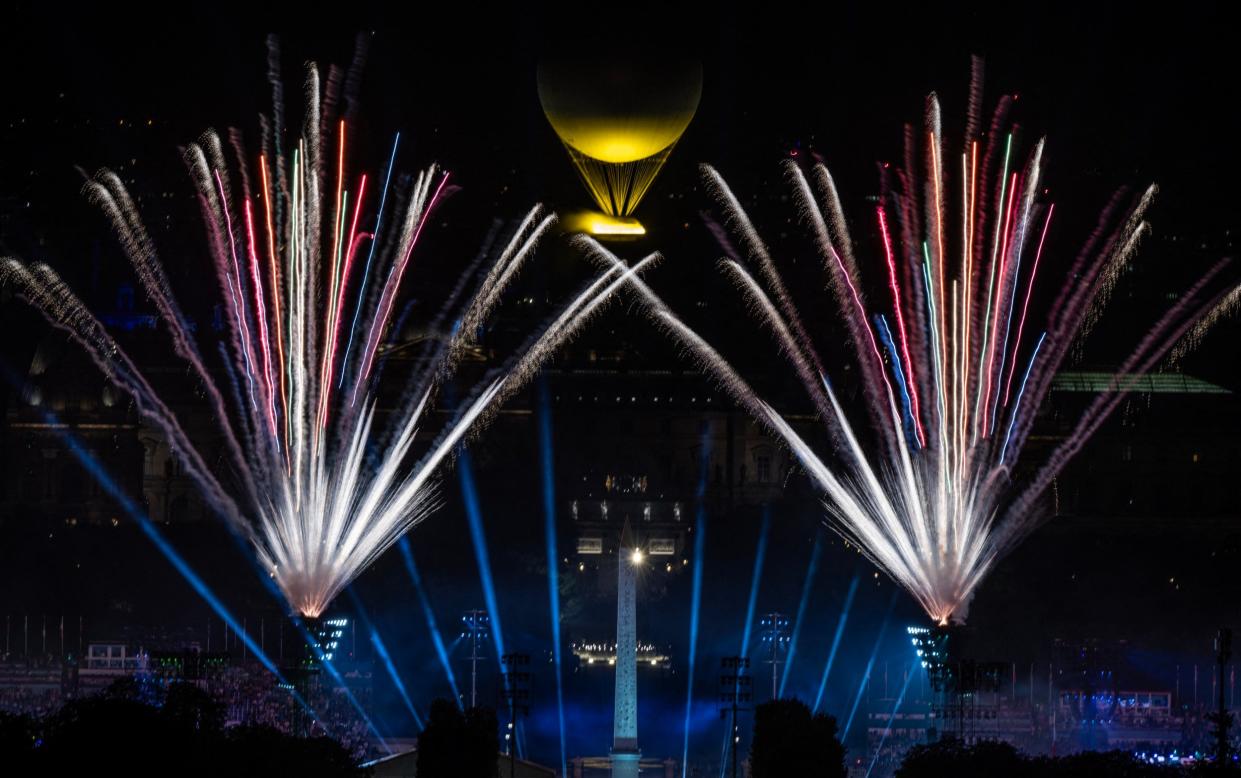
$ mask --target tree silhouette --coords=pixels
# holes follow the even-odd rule
[[[437,699],[432,702],[427,725],[418,739],[417,774],[420,778],[496,778],[498,771],[498,760],[499,745],[496,713],[488,708],[473,708],[463,713],[454,701],[446,699]]]
[[[812,715],[810,709],[798,699],[779,699],[760,705],[755,709],[754,732],[750,752],[750,774],[755,778],[784,778],[788,776],[803,776],[807,778],[844,778],[846,771],[844,764],[845,749],[839,740],[836,719],[825,714]]]

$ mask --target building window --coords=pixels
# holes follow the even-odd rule
[[[764,484],[769,483],[771,479],[771,461],[769,456],[757,456],[756,461],[757,479],[759,483]]]

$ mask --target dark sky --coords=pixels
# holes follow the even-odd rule
[[[1016,92],[1023,98],[1019,121],[1051,139],[1052,167],[1061,178],[1087,171],[1160,182],[1178,216],[1190,199],[1199,218],[1212,225],[1237,212],[1236,188],[1217,185],[1238,169],[1238,51],[1229,36],[1222,4],[1190,3],[1139,14],[1126,4],[1039,4],[1002,12],[1000,3],[944,12],[867,3],[866,10],[813,3],[810,10],[776,4],[706,5],[671,13],[628,4],[593,15],[588,6],[555,8],[533,3],[517,12],[411,7],[366,13],[352,6],[324,14],[219,11],[216,5],[142,14],[96,10],[64,16],[47,4],[20,3],[7,11],[2,38],[6,118],[39,110],[63,91],[71,115],[158,117],[185,135],[222,122],[247,126],[268,101],[262,82],[265,33],[281,32],[290,69],[303,59],[347,63],[355,30],[373,32],[364,106],[367,120],[380,130],[406,129],[452,166],[460,155],[481,166],[509,167],[547,134],[534,122],[533,65],[541,54],[562,48],[689,51],[704,59],[707,84],[700,113],[678,156],[728,166],[763,161],[778,139],[814,139],[836,167],[898,153],[895,123],[916,117],[922,97],[934,89],[942,94],[950,134],[953,119],[963,116],[970,54],[987,59],[989,93]],[[92,167],[109,160],[80,158],[81,152],[67,147],[62,158]]]

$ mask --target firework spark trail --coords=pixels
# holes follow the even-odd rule
[[[1010,494],[1012,474],[1037,413],[1071,347],[1090,327],[1148,228],[1144,220],[1154,187],[1130,201],[1118,194],[1069,266],[1046,314],[1030,310],[1035,286],[1056,290],[1047,270],[1053,205],[1040,203],[1043,144],[1040,140],[1024,158],[1007,123],[1011,99],[1000,99],[982,146],[971,136],[961,145],[960,193],[954,192],[936,102],[931,98],[924,145],[907,136],[906,166],[916,166],[914,148],[925,148],[927,181],[917,182],[908,171],[884,171],[883,204],[877,208],[882,270],[871,283],[888,287],[889,309],[881,312],[864,304],[863,281],[829,172],[816,164],[817,199],[797,168],[788,177],[849,334],[861,374],[870,430],[864,433],[851,423],[818,359],[787,291],[793,287],[781,279],[773,255],[721,176],[704,165],[703,177],[746,257],[729,252],[719,265],[759,324],[771,334],[801,384],[814,383],[806,390],[833,445],[822,451],[758,395],[718,350],[676,316],[640,278],[629,284],[642,310],[755,418],[786,443],[822,492],[835,529],[907,590],[936,622],[963,621],[975,588],[997,559],[1045,518],[1033,503],[1119,402],[1133,375],[1145,372],[1194,327],[1199,315],[1241,295],[1205,293],[1218,267],[1189,288],[1121,364],[1119,384],[1089,407],[1070,438],[1049,458],[1028,485]],[[587,238],[578,243],[602,267],[623,272],[630,266]],[[970,125],[978,125],[980,85],[971,87]],[[1026,343],[1027,324],[1043,334]],[[826,201],[827,219],[816,199]]]
[[[387,168],[374,230],[361,283],[359,287],[357,301],[342,366],[338,388],[342,388],[346,374],[343,365],[347,365],[351,354],[354,335],[358,326],[358,320],[362,312],[365,292],[368,288],[368,282],[377,243],[373,235],[378,235],[382,226],[387,197],[390,187],[392,171],[394,166],[401,133],[397,132],[395,136]]]
[[[1019,415],[1021,400],[1025,393],[1025,389],[1041,348],[1046,337],[1046,331],[1040,337],[1035,347],[1018,393],[1017,399],[1000,456],[1000,462],[1004,463],[1009,445],[1011,441],[1013,428]]]
[[[169,327],[176,353],[190,364],[207,390],[214,414],[225,432],[226,446],[251,495],[257,494],[257,489],[247,475],[246,460],[240,445],[229,426],[222,423],[228,418],[222,395],[210,380],[200,353],[189,333],[190,325],[172,295],[167,278],[153,245],[132,201],[119,178],[112,171],[102,170],[84,188],[87,197],[103,209],[113,225],[114,231],[135,268],[139,280]]]
[[[720,199],[725,202],[730,221],[735,225],[753,261],[757,263],[764,279],[771,288],[782,315],[790,323],[796,338],[787,333],[783,338],[790,350],[791,357],[794,353],[803,364],[808,357],[813,362],[818,372],[822,372],[822,365],[811,344],[810,338],[794,308],[791,298],[776,269],[769,252],[754,227],[749,217],[723,178],[713,167],[703,165],[701,169],[704,177]],[[807,387],[815,387],[816,383],[812,380],[806,380]],[[798,182],[805,186],[804,176]]]
[[[1231,292],[1223,291],[1203,303],[1200,296],[1210,281],[1224,269],[1228,261],[1221,261],[1204,274],[1148,332],[1136,349],[1117,369],[1110,390],[1098,395],[1081,417],[1075,429],[1053,453],[1037,474],[1014,501],[1009,512],[1019,518],[1050,483],[1052,479],[1092,436],[1126,395],[1138,377],[1153,369],[1185,334],[1200,322],[1204,313],[1216,308]],[[1030,524],[1015,520],[1009,525],[1027,533],[1035,527]],[[1001,538],[1007,541],[1014,533],[1009,530]],[[1023,418],[1026,428],[1022,434],[1028,434],[1029,423]],[[1186,315],[1187,309],[1194,313]]]
[[[1191,352],[1197,349],[1208,331],[1222,319],[1236,315],[1241,309],[1241,285],[1235,287],[1229,292],[1197,322],[1194,326],[1169,352],[1168,361],[1169,366],[1175,366]]]
[[[808,361],[805,353],[790,330],[789,324],[772,303],[757,280],[752,277],[736,260],[724,259],[719,262],[722,269],[734,278],[743,295],[750,300],[752,309],[760,313],[762,318],[773,331],[777,338],[781,350],[793,364],[804,385],[811,388],[810,393],[821,413],[826,414],[826,399],[818,388],[817,376],[822,374],[822,368],[816,370]]]
[[[447,171],[442,175],[439,185],[427,203],[426,197],[433,175],[433,168],[421,175],[415,189],[415,207],[411,210],[405,230],[409,237],[404,243],[405,247],[400,253],[400,260],[393,264],[379,302],[379,312],[373,322],[367,337],[362,368],[352,393],[351,406],[355,403],[360,389],[364,386],[369,377],[382,331],[390,316],[394,299],[427,217],[434,208],[448,178]]]
[[[1014,267],[1009,277],[1007,301],[1004,310],[1005,325],[1004,336],[1000,350],[1001,362],[996,376],[997,382],[1001,382],[1008,359],[1008,344],[1017,290],[1019,285],[1022,254],[1022,250],[1026,242],[1026,232],[1030,219],[1030,212],[1036,195],[1035,188],[1038,183],[1042,152],[1044,143],[1040,140],[1036,147],[1026,176],[1027,186],[1022,199],[1022,215],[1018,226],[1019,234],[1015,242],[1016,257]],[[991,426],[994,428],[1000,400],[998,383],[991,413]],[[1007,408],[1007,393],[1004,403]]]
[[[1104,268],[1114,260],[1118,245],[1132,247],[1132,242],[1124,240],[1118,232],[1108,233],[1105,221],[1118,210],[1119,194],[1109,205],[1091,234],[1084,249],[1078,254],[1068,278],[1076,280],[1071,293],[1059,296],[1053,304],[1048,329],[1048,352],[1043,361],[1043,367],[1032,375],[1033,383],[1028,390],[1035,397],[1043,397],[1049,389],[1054,375],[1068,355],[1073,344],[1080,342],[1080,330],[1097,293],[1101,288],[1099,280]],[[1139,200],[1125,221],[1127,227],[1133,227],[1134,232],[1127,237],[1131,239],[1146,228],[1140,217],[1148,206],[1156,189],[1152,184]],[[1018,452],[1033,420],[1018,419]],[[1189,318],[1198,320],[1205,309],[1200,303]],[[1185,310],[1188,297],[1182,296],[1174,310]],[[1101,242],[1104,246],[1096,253],[1091,253]]]
[[[992,312],[994,305],[995,281],[998,264],[996,260],[1004,234],[1002,228],[1004,221],[1003,216],[1009,209],[1004,207],[1005,196],[1008,191],[1008,171],[1011,153],[1012,137],[1010,132],[1006,145],[1003,172],[1000,178],[998,203],[1000,210],[995,219],[996,230],[992,246],[990,263],[988,262],[986,302],[985,311],[981,309],[974,314],[981,314],[982,336],[976,380],[976,388],[974,408],[974,424],[972,428],[972,440],[976,443],[978,439],[978,419],[983,418],[982,438],[987,437],[986,417],[982,409],[984,386],[989,390],[989,367],[984,370],[992,350]]]
[[[188,475],[198,480],[208,501],[234,526],[243,526],[237,506],[215,479],[210,468],[189,442],[188,438],[172,413],[157,395],[125,353],[106,331],[104,327],[50,268],[41,264],[27,266],[12,258],[3,258],[0,262],[0,278],[5,284],[12,283],[49,322],[67,333],[82,346],[106,377],[133,396],[141,412],[165,429],[174,452],[180,455]]]
[[[264,400],[264,408],[268,415],[270,430],[273,440],[278,444],[274,404],[276,395],[272,371],[265,303],[259,269],[251,206],[248,198],[245,202],[245,212],[252,285],[255,296],[255,307],[259,324],[259,341],[262,347],[263,360]]]
[[[1029,308],[1029,303],[1034,287],[1040,261],[1047,234],[1054,211],[1054,203],[1048,209],[1047,215],[1040,238],[1036,254],[1020,316],[1017,334],[1013,347],[1009,377],[1006,383],[1004,405],[1007,408],[1013,376],[1016,368],[1016,355],[1021,343]]]
[[[868,383],[878,377],[882,378],[891,396],[892,388],[883,367],[883,362],[859,287],[856,261],[853,257],[850,239],[833,180],[825,165],[819,164],[815,166],[816,180],[832,215],[831,230],[805,180],[804,172],[795,166],[790,166],[790,174],[793,178],[796,192],[802,199],[802,211],[808,215],[815,229],[820,252],[839,306],[844,311],[855,309],[857,317],[844,316],[857,353],[864,354],[868,343],[876,360],[861,359],[860,363],[863,375]],[[867,395],[874,408],[882,408],[881,400],[873,395]],[[866,332],[866,341],[861,336],[861,332]],[[830,414],[823,413],[824,418],[830,418]],[[820,375],[826,372],[819,366]],[[889,445],[895,442],[886,438]],[[836,245],[842,247],[837,252]]]
[[[1127,237],[1103,266],[1099,275],[1099,286],[1093,293],[1093,297],[1089,306],[1085,313],[1078,335],[1079,340],[1087,338],[1100,318],[1102,310],[1110,300],[1112,291],[1121,276],[1130,266],[1130,260],[1139,240],[1150,228],[1141,220],[1158,190],[1153,186],[1146,190],[1138,206],[1129,216],[1122,234]]]
[[[541,364],[574,337],[601,308],[612,299],[617,291],[627,284],[637,282],[641,273],[661,259],[659,253],[652,253],[641,260],[632,267],[623,267],[606,271],[577,296],[552,323],[545,328],[544,333],[518,352],[519,356],[509,371],[514,380],[507,391],[511,393],[518,386],[531,379]]]
[[[498,300],[517,275],[524,262],[547,231],[556,221],[556,214],[545,214],[532,230],[531,225],[540,214],[540,208],[531,210],[518,227],[513,237],[484,279],[472,304],[461,319],[459,338],[468,338],[488,316]]]
[[[656,260],[654,255],[634,267],[603,272],[504,363],[467,392],[442,424],[432,412],[440,383],[452,379],[462,345],[473,341],[555,218],[536,207],[525,218],[499,260],[487,264],[482,254],[465,272],[483,277],[460,309],[468,313],[470,333],[455,332],[426,360],[416,363],[411,384],[419,388],[397,411],[380,417],[373,391],[379,373],[374,360],[388,332],[419,237],[443,196],[448,175],[432,165],[392,193],[400,206],[387,206],[397,146],[394,142],[376,214],[366,214],[369,173],[349,170],[345,120],[336,118],[335,96],[323,105],[318,70],[309,64],[304,87],[308,105],[300,139],[283,139],[283,106],[262,124],[262,149],[254,170],[226,168],[220,136],[208,131],[182,152],[206,227],[207,249],[223,301],[225,331],[219,349],[228,383],[218,384],[207,368],[141,218],[119,178],[104,170],[85,185],[87,195],[105,211],[147,294],[171,332],[174,349],[201,382],[236,472],[219,480],[166,404],[104,327],[48,267],[0,259],[0,276],[54,325],[68,332],[115,384],[133,397],[141,414],[165,432],[174,453],[216,511],[254,546],[258,560],[292,607],[306,617],[318,617],[342,589],[401,536],[438,506],[435,475],[465,437],[492,417],[496,405],[522,385],[620,289]],[[470,281],[461,278],[436,320],[444,319]],[[332,182],[326,181],[323,153],[332,146]],[[241,133],[229,132],[231,150],[243,154]],[[363,242],[369,241],[364,272],[355,272]],[[268,76],[277,95],[281,88],[273,65]]]
[[[917,380],[909,351],[909,340],[902,311],[903,308],[889,233],[884,208],[878,208],[878,216],[889,273],[889,281],[893,294],[894,310],[901,338],[901,353],[903,357],[903,368],[909,375],[908,385],[912,403],[911,411],[919,445],[925,446],[925,435],[922,429],[920,406],[917,390]]]
[[[865,307],[857,282],[858,275],[856,261],[852,254],[852,241],[849,235],[833,180],[825,165],[819,164],[814,167],[815,181],[821,198],[826,202],[830,220],[826,218],[801,168],[786,161],[786,169],[800,203],[802,213],[814,229],[820,253],[823,258],[830,285],[842,310],[849,310],[851,302],[856,309],[857,318],[845,316],[848,330],[858,353],[864,353],[866,343],[861,334],[865,332],[876,358],[875,364],[865,359],[860,362],[861,369],[868,382],[881,376],[886,383],[882,358],[869,325]],[[801,323],[795,308],[790,302],[786,313],[794,322]],[[803,332],[801,338],[814,355],[810,337]],[[818,373],[822,375],[825,371],[816,355],[815,362]],[[830,416],[820,406],[820,412],[825,418]],[[811,393],[813,397],[817,389],[817,380]]]

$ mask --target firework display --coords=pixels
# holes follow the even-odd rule
[[[1156,188],[1132,196],[1118,192],[1075,258],[1049,261],[1055,243],[1056,207],[1043,199],[1041,140],[1023,158],[1008,118],[1013,99],[1003,97],[983,130],[980,68],[975,73],[964,142],[955,149],[944,142],[938,99],[929,97],[924,129],[907,133],[904,169],[884,169],[883,195],[871,216],[878,236],[875,260],[860,259],[832,175],[824,164],[786,163],[786,174],[802,218],[807,224],[860,374],[868,428],[860,427],[831,381],[831,372],[796,306],[775,258],[740,202],[717,171],[705,165],[702,173],[725,218],[708,224],[726,253],[719,268],[735,284],[759,323],[770,332],[826,429],[829,445],[817,448],[756,393],[727,359],[680,318],[641,279],[630,282],[651,317],[746,409],[788,445],[822,492],[834,528],[912,594],[935,622],[964,621],[972,594],[994,563],[1036,527],[1045,514],[1035,503],[1053,479],[1120,402],[1132,378],[1156,367],[1174,343],[1191,333],[1202,312],[1225,305],[1226,299],[1206,291],[1220,265],[1207,272],[1150,328],[1116,370],[1110,390],[1094,398],[1065,438],[1028,478],[1014,479],[1014,468],[1054,376],[1090,331],[1149,225],[1143,220]],[[627,265],[591,238],[580,238],[583,248],[605,267],[619,271]],[[1068,267],[1059,279],[1047,268]],[[1046,310],[1031,301],[1051,300]]]
[[[433,165],[411,177],[395,176],[401,136],[395,138],[381,178],[350,169],[349,121],[333,79],[321,87],[318,69],[311,64],[306,70],[306,114],[297,142],[287,144],[278,80],[274,113],[263,121],[262,154],[247,156],[238,131],[227,136],[237,163],[229,165],[220,135],[209,131],[183,151],[203,213],[223,308],[225,339],[218,347],[228,381],[219,382],[174,292],[134,201],[117,175],[105,169],[86,182],[85,193],[104,210],[173,343],[203,391],[224,441],[229,473],[222,476],[185,432],[177,417],[97,318],[49,266],[3,259],[0,272],[45,318],[71,335],[114,383],[132,395],[141,413],[164,432],[177,458],[215,512],[254,546],[261,564],[297,613],[317,618],[340,591],[396,540],[435,508],[435,473],[467,434],[484,422],[493,408],[516,389],[626,281],[619,270],[601,274],[510,358],[461,399],[442,425],[431,412],[440,387],[449,380],[500,299],[556,219],[537,206],[527,214],[500,253],[469,265],[436,318],[408,388],[393,413],[380,415],[374,393],[384,349],[420,237],[447,190],[450,174]]]

